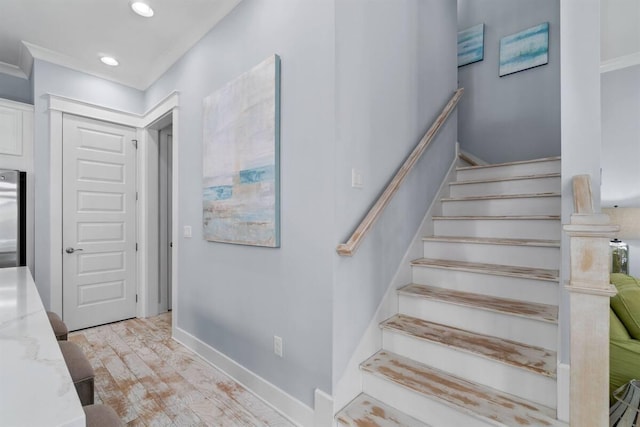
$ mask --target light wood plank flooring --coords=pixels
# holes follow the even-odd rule
[[[171,313],[166,313],[152,318],[128,320],[70,333],[69,340],[81,346],[95,370],[96,403],[104,403],[114,408],[126,426],[264,426],[293,427],[291,423],[227,375],[212,366],[183,346],[171,339]]]

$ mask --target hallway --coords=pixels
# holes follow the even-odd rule
[[[70,333],[69,340],[81,346],[95,370],[95,403],[104,403],[115,409],[126,426],[269,426],[288,427],[293,425],[242,386],[183,346],[171,339],[171,312],[147,319],[132,319]]]

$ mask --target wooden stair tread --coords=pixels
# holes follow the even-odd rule
[[[470,166],[458,167],[455,169],[459,171],[464,170],[471,170],[482,169],[507,166],[526,164],[539,163],[560,160],[560,156],[556,157],[552,157],[536,159],[520,161],[509,162],[493,164],[482,165]]]
[[[540,269],[527,267],[480,263],[452,260],[446,260],[425,258],[422,258],[411,261],[411,266],[417,266],[439,268],[466,271],[476,273],[524,278],[547,281],[558,281],[559,270]]]
[[[484,195],[482,196],[470,196],[450,197],[441,199],[442,202],[465,201],[488,200],[520,199],[523,198],[542,198],[555,197],[559,197],[562,195],[560,193],[550,192],[545,193],[535,193],[513,194]]]
[[[393,408],[374,398],[363,393],[361,393],[335,416],[335,418],[339,425],[354,427],[429,427],[428,425]]]
[[[505,216],[433,216],[432,219],[435,220],[559,220],[562,218],[558,215],[514,215],[510,216]]]
[[[498,426],[567,426],[555,419],[555,411],[551,408],[462,379],[432,368],[396,354],[383,350],[376,353],[361,365],[362,370],[383,379],[394,382],[398,385],[429,397],[444,404]]]
[[[504,177],[489,178],[469,180],[462,180],[449,183],[449,185],[453,186],[457,185],[474,184],[478,184],[496,182],[526,180],[534,179],[555,178],[562,176],[560,173],[549,173],[547,174],[523,175],[518,176]]]
[[[521,301],[485,295],[466,292],[431,286],[414,284],[410,284],[398,289],[398,293],[404,295],[415,297],[432,299],[453,304],[469,306],[479,309],[481,309],[534,319],[551,323],[557,323],[558,315],[558,310],[557,306],[544,304]]]
[[[499,245],[524,246],[549,247],[560,248],[560,240],[521,239],[499,238],[473,237],[441,236],[427,236],[422,239],[424,241],[438,242],[457,243],[486,244]]]
[[[552,378],[556,378],[556,353],[549,350],[512,341],[460,329],[404,315],[396,315],[381,323],[380,328],[403,334],[418,339],[437,343],[454,349],[486,358]]]

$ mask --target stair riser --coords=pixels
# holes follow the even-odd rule
[[[532,197],[508,199],[465,200],[454,200],[456,201],[442,200],[443,215],[448,216],[505,216],[528,215],[559,215],[561,211],[559,195],[552,197]]]
[[[413,283],[441,287],[450,289],[499,297],[546,304],[558,305],[558,283],[538,280],[486,274],[473,273],[464,271],[414,266],[412,270]]]
[[[556,393],[557,385],[555,380],[530,371],[511,366],[473,354],[465,352],[433,342],[417,339],[388,330],[383,330],[383,348],[459,377],[503,391],[553,408],[556,404]]]
[[[400,295],[399,300],[399,313],[425,320],[450,326],[469,331],[514,341],[555,351],[557,347],[557,325],[552,323],[508,314],[434,300]]]
[[[560,191],[561,186],[560,177],[547,177],[543,178],[537,178],[475,183],[460,183],[450,184],[450,196],[454,197],[497,195],[531,194],[536,193],[556,193]]]
[[[424,241],[424,258],[442,259],[471,262],[507,265],[559,270],[560,254],[560,249],[555,247],[486,244],[428,241]]]
[[[439,402],[428,397],[367,372],[363,372],[363,391],[368,394],[409,415],[433,426],[455,426],[474,427],[503,426],[503,424],[477,418],[458,409]]]
[[[559,220],[541,220],[537,219],[529,220],[522,220],[502,219],[498,220],[472,219],[454,220],[453,219],[434,219],[434,235],[439,236],[474,237],[529,239],[557,240],[561,232],[561,225]]]
[[[536,175],[542,174],[559,173],[561,168],[560,164],[560,160],[550,160],[538,162],[507,165],[457,170],[457,181],[489,179]]]

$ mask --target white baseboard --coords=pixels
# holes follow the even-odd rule
[[[458,142],[456,148],[457,146],[456,152],[458,157],[462,160],[473,165],[486,165],[489,163],[475,155],[468,152],[460,148],[459,144]]]
[[[569,423],[570,405],[570,365],[566,364],[558,363],[557,368],[557,386],[558,388],[557,393],[558,397],[557,408],[557,418],[562,421]]]
[[[455,180],[456,168],[458,156],[456,155],[440,187],[427,211],[421,224],[399,265],[398,269],[393,277],[385,294],[374,315],[352,355],[344,371],[334,385],[333,395],[334,409],[336,413],[362,392],[362,377],[360,372],[359,365],[382,347],[382,334],[380,330],[379,323],[385,320],[398,312],[398,298],[396,289],[411,282],[412,275],[410,261],[422,256],[423,250],[422,236],[433,234],[433,225],[431,220],[433,216],[441,214],[441,206],[440,199],[447,196],[449,191],[449,183]]]
[[[321,390],[316,389],[314,395],[314,427],[330,427],[334,425],[334,402],[332,396],[329,395]]]
[[[304,427],[327,427],[332,425],[333,411],[333,402],[330,396],[320,390],[316,389],[315,396],[315,411],[295,398],[236,362],[204,342],[178,327],[173,327],[173,339],[193,351],[202,358],[231,377],[246,388],[271,407],[295,424]]]

